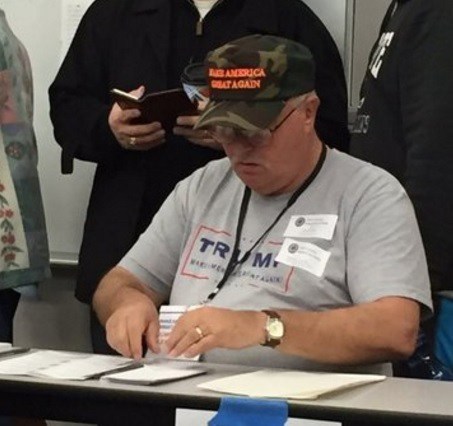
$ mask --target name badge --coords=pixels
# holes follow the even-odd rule
[[[295,238],[317,238],[327,240],[331,240],[333,236],[336,224],[338,220],[338,215],[322,214],[316,214],[312,215],[292,215],[286,230],[285,229],[284,237]]]
[[[278,262],[294,267],[305,270],[310,273],[318,277],[322,276],[331,254],[330,252],[326,251],[311,243],[298,241],[290,238],[286,238],[276,258]]]

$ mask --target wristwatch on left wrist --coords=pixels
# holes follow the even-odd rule
[[[280,316],[277,312],[270,310],[261,311],[267,315],[266,326],[265,324],[266,339],[262,346],[267,346],[273,348],[277,347],[281,342],[284,336],[285,328]]]

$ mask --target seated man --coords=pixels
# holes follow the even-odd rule
[[[209,132],[224,148],[228,158],[212,162],[178,184],[148,228],[121,262],[102,279],[94,296],[94,307],[106,330],[109,344],[122,355],[138,358],[142,357],[142,338],[153,352],[158,352],[158,309],[163,304],[200,306],[187,312],[178,320],[167,341],[169,356],[203,354],[205,361],[326,371],[389,373],[389,361],[409,356],[414,349],[420,316],[432,310],[425,257],[412,206],[402,186],[385,171],[325,146],[313,129],[319,100],[314,90],[314,62],[309,50],[296,42],[272,36],[255,35],[238,39],[211,52],[206,59],[211,99],[196,126]]]

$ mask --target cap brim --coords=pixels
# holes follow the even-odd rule
[[[204,129],[219,125],[226,126],[249,131],[263,130],[269,127],[281,112],[285,105],[282,99],[277,101],[255,101],[251,102],[237,101],[219,101],[221,102],[210,101],[194,126],[195,129]]]

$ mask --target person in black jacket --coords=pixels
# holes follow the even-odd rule
[[[449,0],[393,0],[383,21],[379,37],[371,53],[367,72],[362,87],[360,104],[351,142],[351,153],[386,169],[400,180],[414,204],[427,255],[432,289],[439,303],[438,307],[442,320],[437,326],[443,330],[442,339],[436,342],[436,346],[443,346],[443,351],[437,354],[453,368],[453,313],[444,318],[443,312],[452,312],[453,299],[453,164],[453,59],[451,45],[453,41],[453,2]],[[424,330],[429,332],[430,328],[426,325]],[[413,373],[402,371],[404,375]]]
[[[319,66],[316,76],[316,89],[322,101],[317,128],[322,139],[330,145],[346,151],[350,140],[347,125],[347,97],[343,67],[337,48],[326,28],[311,10],[300,0],[232,0],[205,1],[177,0],[95,0],[83,18],[67,55],[49,91],[52,121],[57,142],[61,145],[63,172],[71,172],[73,158],[98,163],[87,214],[79,262],[76,298],[90,305],[93,293],[102,276],[118,262],[148,225],[161,204],[177,182],[208,162],[223,155],[220,150],[212,149],[212,141],[191,129],[192,118],[180,119],[178,129],[165,135],[157,122],[135,127],[129,125],[134,113],[121,110],[110,102],[109,91],[114,87],[140,95],[143,91],[152,92],[179,87],[181,73],[187,64],[201,61],[207,52],[229,40],[253,33],[275,34],[302,42],[310,48]],[[102,328],[92,314],[92,339],[95,352],[109,352]]]

